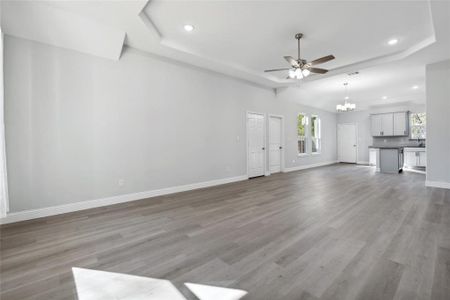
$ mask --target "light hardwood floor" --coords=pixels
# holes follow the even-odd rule
[[[249,294],[243,299],[405,299],[450,299],[450,190],[424,187],[424,175],[412,173],[393,175],[375,173],[372,168],[350,165],[333,165],[325,167],[283,174],[210,188],[14,224],[1,226],[1,299],[74,299],[76,294],[71,270],[73,266],[170,280],[191,299],[181,283],[192,282],[247,290]]]

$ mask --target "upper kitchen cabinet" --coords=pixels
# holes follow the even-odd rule
[[[379,114],[375,115],[371,115],[371,130],[372,136],[382,136],[382,124],[381,115]]]
[[[394,112],[393,113],[389,113],[375,114],[371,115],[371,130],[372,136],[378,137],[383,136],[408,136],[408,112]]]
[[[381,114],[382,133],[382,136],[393,136],[394,134],[393,118],[393,114],[391,113],[387,113],[385,114]]]
[[[408,116],[408,112],[394,112],[393,115],[393,135],[396,136],[408,136],[408,120],[409,120]]]

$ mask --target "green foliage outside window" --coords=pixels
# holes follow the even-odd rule
[[[298,136],[305,136],[306,118],[308,117],[304,116],[306,115],[300,114],[298,116],[297,128]]]
[[[426,113],[411,113],[410,116],[410,135],[411,139],[425,139],[426,137]]]

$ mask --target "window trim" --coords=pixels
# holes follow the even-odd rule
[[[320,155],[322,151],[322,147],[321,128],[321,119],[319,115],[317,114],[311,114],[311,125],[312,123],[312,118],[315,117],[317,118],[318,122],[318,138],[312,136],[312,132],[310,132],[310,136],[311,142],[311,155]],[[312,146],[313,142],[312,143],[313,139],[317,139],[318,141],[318,151],[313,152]],[[310,128],[310,131],[312,130],[312,125]]]
[[[422,114],[424,114],[426,119],[426,112],[411,112],[409,116],[409,139],[412,140],[426,140],[427,137],[426,130],[427,127],[426,120],[424,125],[413,125],[413,120],[412,122],[413,116],[413,115]],[[414,127],[424,127],[425,137],[418,137],[420,138],[414,137],[412,136],[412,132]]]
[[[297,141],[297,156],[300,157],[305,157],[310,155],[309,146],[309,133],[308,135],[309,127],[309,114],[303,112],[299,112],[297,115],[296,121]],[[301,153],[299,152],[298,145],[300,135],[299,137],[298,133],[298,118],[301,114],[302,115],[306,118],[306,124],[304,125],[305,129],[304,141],[305,143],[305,152]]]

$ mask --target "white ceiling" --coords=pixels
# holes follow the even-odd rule
[[[406,5],[400,1],[384,2],[363,2],[311,1],[209,1],[153,1],[146,7],[145,11],[157,28],[166,42],[175,43],[199,55],[214,58],[220,57],[222,61],[260,73],[265,69],[288,66],[283,56],[288,55],[297,56],[297,43],[293,36],[298,32],[303,32],[302,47],[302,57],[310,60],[334,53],[336,59],[325,66],[331,68],[340,67],[407,49],[434,34],[427,2],[413,2]],[[183,29],[183,24],[193,24],[197,29],[188,35]],[[393,47],[387,45],[387,41],[393,37],[399,38],[400,43]],[[283,75],[277,74],[281,79],[286,77],[286,71]]]
[[[343,101],[343,82],[348,81],[351,99],[361,108],[379,104],[410,101],[423,102],[425,98],[424,92],[425,64],[450,58],[450,1],[199,1],[138,1],[2,1],[2,28],[5,33],[23,37],[100,56],[107,41],[111,46],[110,59],[123,47],[118,41],[122,33],[126,33],[125,42],[128,46],[249,81],[271,88],[288,89],[295,101],[333,111],[336,104]],[[318,75],[310,76],[308,80],[299,82],[285,79],[286,73],[263,73],[264,69],[288,66],[281,56],[288,55],[296,56],[296,42],[293,35],[301,31],[306,35],[302,42],[302,57],[310,60],[329,54],[335,55],[336,59],[320,66],[331,70],[326,76]],[[78,34],[74,33],[72,28],[58,21],[54,14],[65,20],[69,14],[74,21],[90,26],[79,26]],[[195,25],[195,30],[189,33],[182,30],[185,24]],[[397,38],[400,42],[394,46],[386,45],[390,38]],[[92,32],[109,32],[101,38],[93,38]],[[349,77],[346,73],[359,70],[360,75]],[[412,90],[411,85],[419,85],[420,89]],[[39,29],[49,35],[39,34]],[[87,40],[89,45],[80,45]],[[53,18],[49,18],[49,7]],[[383,101],[382,96],[389,97]]]

